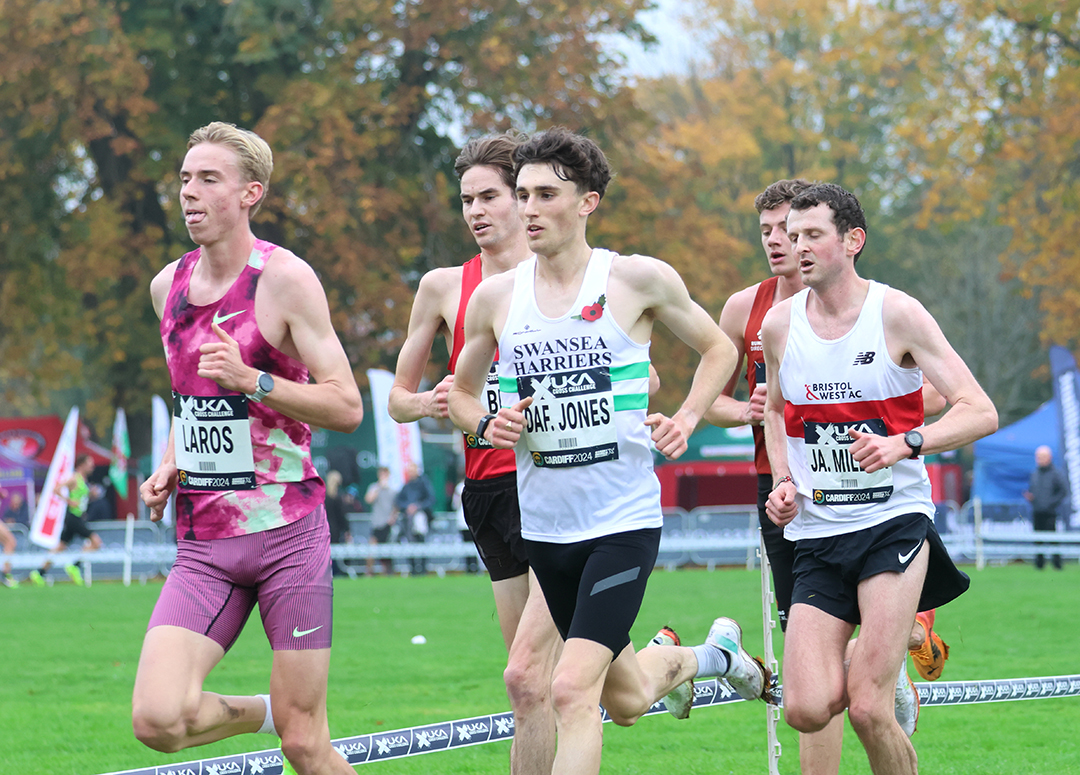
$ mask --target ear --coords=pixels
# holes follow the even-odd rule
[[[246,184],[242,197],[241,202],[243,206],[250,208],[260,201],[263,195],[264,189],[263,185],[257,181],[252,181]]]
[[[865,244],[866,238],[866,233],[862,228],[856,227],[849,230],[845,236],[844,240],[845,244],[846,252],[851,256],[858,254]]]
[[[591,214],[597,208],[601,198],[598,192],[592,191],[588,191],[582,198],[582,203],[578,214],[585,217]]]

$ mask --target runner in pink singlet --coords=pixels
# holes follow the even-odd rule
[[[217,121],[192,133],[181,173],[181,203],[190,237],[200,247],[167,266],[150,284],[173,388],[173,427],[164,461],[142,486],[141,495],[156,521],[175,490],[178,548],[177,559],[152,614],[142,649],[133,697],[133,726],[137,738],[156,750],[172,752],[249,731],[279,734],[283,753],[299,775],[354,772],[330,744],[325,703],[332,629],[332,588],[324,486],[311,461],[309,424],[350,433],[362,420],[362,404],[347,357],[331,325],[326,296],[311,267],[290,252],[254,237],[249,220],[263,199],[273,165],[269,145],[253,133]],[[274,656],[269,695],[223,696],[203,690],[205,678],[237,638],[257,602]]]

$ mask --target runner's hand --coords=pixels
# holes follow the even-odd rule
[[[670,460],[674,460],[681,456],[688,448],[688,439],[693,429],[688,424],[682,416],[681,412],[670,418],[660,413],[651,414],[644,420],[645,424],[653,429],[651,437],[658,451]]]
[[[164,510],[169,498],[177,483],[177,469],[175,465],[164,463],[144,481],[140,488],[140,495],[143,501],[150,509],[151,520],[156,522],[163,518]]]
[[[212,329],[221,341],[205,343],[199,347],[200,356],[197,374],[201,377],[211,379],[227,390],[248,394],[254,393],[258,371],[244,364],[240,352],[238,343],[216,323],[212,323]]]
[[[494,420],[489,423],[484,437],[495,447],[505,449],[513,448],[517,443],[526,426],[526,418],[525,411],[533,402],[531,395],[511,407],[501,407]]]

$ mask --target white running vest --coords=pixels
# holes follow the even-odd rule
[[[854,440],[848,433],[848,429],[893,436],[924,425],[921,370],[902,368],[891,360],[887,349],[882,316],[883,301],[888,286],[871,281],[867,297],[854,327],[838,340],[824,340],[814,333],[805,313],[809,290],[802,291],[792,299],[789,335],[779,370],[780,385],[785,401],[785,421],[789,465],[797,490],[798,514],[783,533],[790,540],[840,535],[871,527],[905,513],[934,514],[930,484],[922,459],[904,459],[889,468],[872,473],[862,472],[847,449]]]
[[[499,381],[502,406],[511,406],[530,395],[534,402],[526,411],[526,428],[515,450],[523,538],[562,545],[616,533],[662,526],[659,483],[653,471],[650,431],[644,424],[648,405],[649,345],[635,343],[616,325],[606,306],[607,281],[614,252],[593,249],[576,302],[560,319],[543,317],[535,302],[536,257],[517,265],[506,324],[499,339]]]

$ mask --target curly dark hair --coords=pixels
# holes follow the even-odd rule
[[[613,175],[605,155],[594,141],[563,127],[555,127],[534,134],[514,150],[516,171],[526,164],[549,164],[560,179],[575,183],[580,192],[596,191],[602,198]]]
[[[774,182],[755,198],[754,205],[759,214],[766,210],[772,210],[784,204],[792,201],[795,197],[814,184],[804,179],[786,179]]]
[[[819,183],[812,186],[801,193],[791,201],[791,210],[807,210],[823,203],[829,207],[839,236],[843,237],[854,228],[860,228],[867,234],[867,226],[864,212],[857,198],[841,186],[830,183]],[[854,258],[857,261],[862,252],[861,248]]]

